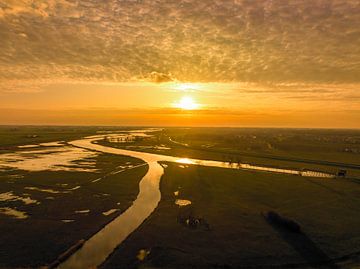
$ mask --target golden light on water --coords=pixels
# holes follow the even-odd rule
[[[175,161],[178,163],[185,164],[194,164],[194,161],[190,160],[192,159],[186,158],[181,158]]]
[[[178,102],[174,104],[174,107],[179,108],[185,110],[193,110],[198,109],[200,105],[199,104],[195,102],[193,98],[189,96],[184,96]]]

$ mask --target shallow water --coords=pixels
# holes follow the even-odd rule
[[[120,209],[111,209],[107,211],[102,213],[104,216],[108,216],[118,211]]]
[[[175,204],[179,206],[180,207],[187,206],[193,203],[189,200],[180,199],[176,199],[175,202]]]
[[[65,146],[63,147],[55,147],[47,149],[38,149],[22,151],[11,153],[0,154],[0,170],[9,168],[30,171],[74,171],[93,172],[97,171],[95,168],[95,161],[91,162],[88,160],[81,162],[82,159],[94,158],[98,156],[98,153],[74,147]]]
[[[63,146],[64,145],[64,141],[54,141],[56,142],[51,142],[41,143],[39,144],[40,146],[51,147]]]
[[[72,219],[63,219],[65,220],[60,220],[64,223],[70,223],[76,221]]]
[[[17,147],[21,149],[22,148],[26,149],[27,148],[35,148],[39,146],[40,145],[21,145]]]
[[[19,211],[13,208],[7,207],[4,207],[0,208],[0,214],[8,215],[9,216],[19,219],[24,219],[28,217],[28,214],[27,216],[26,212]]]
[[[69,193],[69,191],[59,191],[51,189],[44,188],[32,187],[26,187],[23,189],[29,190],[42,192],[54,194],[65,193]]]
[[[15,201],[20,201],[27,205],[34,204],[41,204],[38,201],[29,197],[24,197],[16,195],[12,192],[10,191],[11,192],[1,193],[0,194],[0,202]]]
[[[75,213],[80,214],[86,214],[90,212],[90,210],[88,209],[84,209],[86,210],[79,210],[75,211]]]

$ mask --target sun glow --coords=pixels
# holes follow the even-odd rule
[[[197,84],[193,83],[180,83],[175,86],[175,89],[182,91],[187,91],[196,90],[200,88],[201,87]]]
[[[186,110],[192,110],[197,109],[199,108],[199,104],[198,104],[194,101],[192,97],[188,96],[185,96],[181,98],[179,102],[175,103],[174,107]]]

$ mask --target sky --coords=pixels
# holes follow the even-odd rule
[[[0,124],[111,125],[206,126],[340,128],[360,128],[360,0],[129,0],[0,0]]]

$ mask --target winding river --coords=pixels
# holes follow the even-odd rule
[[[92,142],[101,139],[100,135],[70,142],[73,146],[106,153],[130,156],[140,159],[147,163],[149,167],[147,173],[142,179],[139,184],[139,193],[136,199],[130,207],[122,214],[104,227],[97,233],[84,243],[85,244],[64,262],[57,267],[63,269],[90,268],[94,268],[103,263],[106,259],[114,250],[121,243],[154,211],[161,199],[161,195],[159,187],[160,183],[160,179],[164,172],[163,168],[158,162],[164,161],[213,167],[253,170],[296,175],[310,177],[330,178],[334,177],[333,175],[314,171],[303,171],[266,167],[258,166],[247,164],[231,164],[224,162],[207,160],[191,159],[127,150],[103,146]]]

